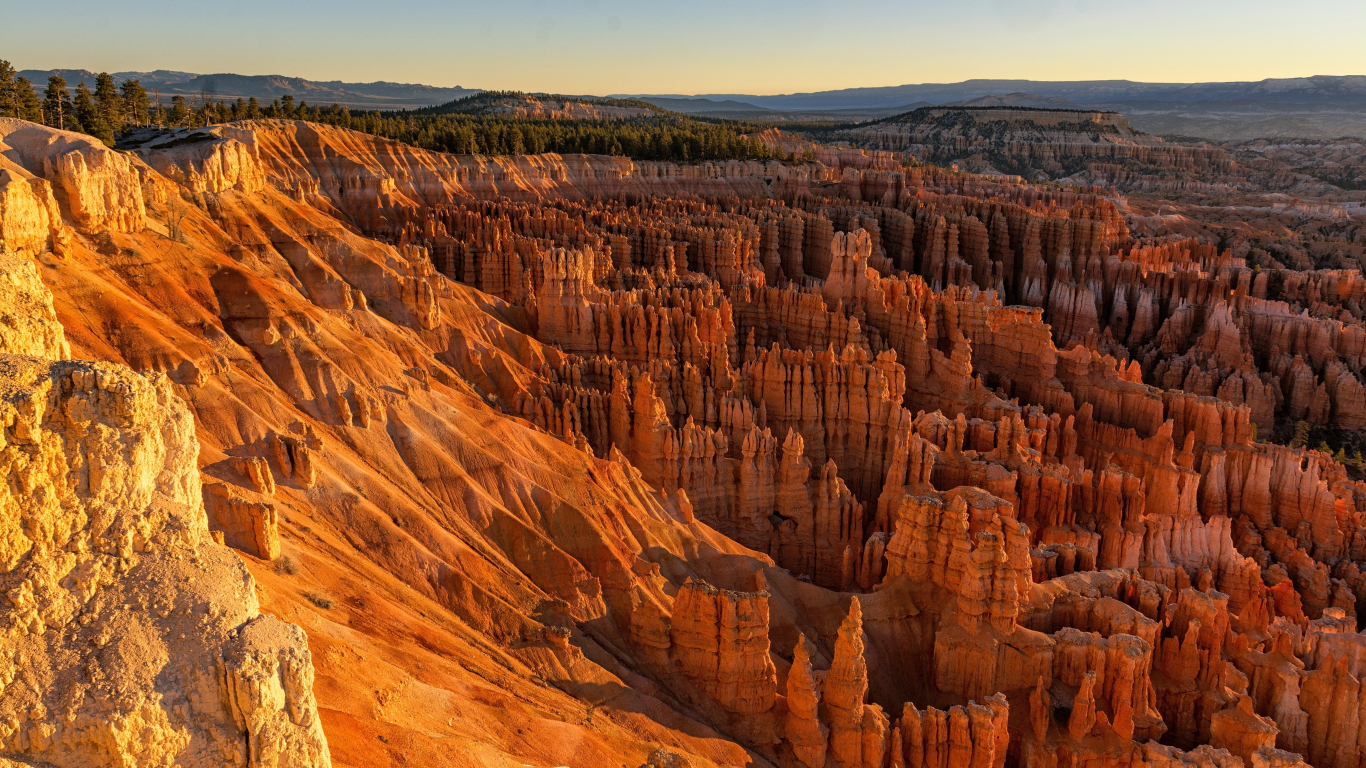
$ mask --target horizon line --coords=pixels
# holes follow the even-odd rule
[[[574,94],[563,92],[517,88],[455,85],[435,85],[431,83],[379,79],[365,81],[357,80],[325,79],[275,73],[263,74],[244,74],[240,72],[199,72],[170,68],[146,70],[95,70],[84,68],[15,68],[16,76],[26,72],[81,72],[96,75],[104,73],[115,75],[164,73],[200,77],[229,75],[241,77],[294,79],[314,83],[335,83],[361,85],[384,84],[454,90],[488,91],[501,90],[514,90],[529,94],[608,98],[636,97],[647,96],[661,98],[704,99],[714,97],[782,97],[859,90],[873,90],[920,86],[948,86],[979,82],[1058,83],[1124,83],[1172,86],[1222,84],[1250,84],[1274,81],[1307,80],[1318,78],[1366,78],[1366,74],[1318,74],[1239,80],[1166,81],[1120,78],[1072,79],[1040,79],[1013,77],[976,77],[950,81],[907,82],[885,85],[858,85],[824,89],[763,92],[719,91],[699,91],[688,94],[675,92],[655,93],[639,91],[611,91],[600,94],[582,93]]]

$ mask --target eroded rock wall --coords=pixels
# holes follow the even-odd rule
[[[116,364],[63,360],[69,350],[52,310],[52,297],[24,258],[0,256],[0,293],[6,311],[23,322],[0,322],[0,464],[7,479],[0,494],[0,585],[10,597],[0,614],[0,681],[0,752],[54,766],[184,765],[327,766],[331,764],[313,689],[313,666],[302,629],[261,613],[252,578],[235,555],[212,542],[204,511],[193,418],[164,375],[142,375]]]

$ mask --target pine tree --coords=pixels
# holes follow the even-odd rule
[[[250,97],[247,105],[246,116],[249,119],[257,119],[261,117],[261,109],[258,101],[255,96]]]
[[[15,94],[17,117],[32,122],[41,123],[43,119],[43,109],[42,102],[29,80],[23,77],[18,77],[15,82]]]
[[[1295,435],[1290,444],[1290,448],[1303,448],[1307,446],[1310,430],[1308,422],[1303,420],[1296,423]]]
[[[18,117],[18,108],[14,81],[15,71],[12,65],[7,60],[0,60],[0,117]]]
[[[174,127],[181,126],[190,116],[190,112],[185,99],[182,95],[176,95],[172,97],[172,107],[166,119],[169,126]]]
[[[294,97],[288,94],[281,97],[280,104],[281,115],[285,118],[295,118],[295,112]]]
[[[72,106],[66,82],[61,76],[53,75],[49,79],[42,106],[45,125],[62,130],[79,130],[79,126],[72,113]]]
[[[150,122],[150,104],[147,92],[138,79],[132,79],[123,81],[121,88],[124,111],[124,123],[136,126],[144,126]]]
[[[95,100],[100,116],[109,129],[112,135],[122,132],[125,121],[125,110],[123,102],[112,76],[106,72],[102,72],[97,77],[95,92]]]
[[[78,85],[73,103],[74,115],[81,127],[82,131],[99,139],[108,146],[112,146],[114,142],[113,131],[104,120],[90,90],[82,80]]]

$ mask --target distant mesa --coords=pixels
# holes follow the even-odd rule
[[[1000,80],[977,79],[954,83],[926,83],[769,95],[726,93],[699,94],[689,97],[671,94],[666,98],[717,102],[734,101],[773,111],[774,119],[865,121],[884,118],[923,106],[1007,106],[1045,108],[1098,108],[1124,112],[1135,128],[1151,133],[1196,136],[1219,140],[1278,136],[1323,139],[1366,135],[1366,75],[1273,79],[1245,82],[1201,83],[1148,83],[1123,80],[1066,81]],[[657,97],[645,95],[638,98],[654,101]]]
[[[1005,105],[927,107],[835,132],[835,137],[865,149],[892,152],[977,173],[1016,175],[1032,180],[1070,179],[1078,184],[1113,183],[1121,166],[1125,173],[1162,174],[1181,169],[1227,173],[1233,165],[1222,149],[1210,145],[1182,146],[1134,129],[1120,112],[1082,109],[1054,109]]]
[[[1366,76],[1318,76],[1306,78],[1270,79],[1252,82],[1197,83],[1148,83],[1123,80],[1060,81],[977,79],[953,83],[929,83],[892,86],[855,88],[764,96],[741,94],[698,94],[694,97],[716,100],[731,99],[777,110],[884,108],[921,101],[937,104],[946,104],[989,97],[995,94],[1026,94],[1063,99],[1085,105],[1125,101],[1153,101],[1185,103],[1250,99],[1263,102],[1285,104],[1366,104]]]
[[[545,120],[618,120],[645,117],[666,113],[666,110],[652,103],[641,100],[508,91],[480,91],[467,96],[421,110],[422,114],[457,114]]]
[[[975,107],[1023,107],[1030,108],[1075,110],[1084,108],[1083,106],[1063,98],[1046,96],[1035,94],[1017,92],[1004,95],[991,95],[949,103],[944,106]]]
[[[687,114],[738,112],[772,112],[772,110],[749,103],[731,99],[719,100],[700,98],[680,98],[652,97],[639,97],[643,100],[669,110]]]

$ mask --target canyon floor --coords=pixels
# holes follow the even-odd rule
[[[0,766],[743,766],[897,768],[1097,767],[1350,768],[1366,763],[1366,643],[1357,618],[1366,607],[1366,483],[1350,455],[1366,426],[1361,210],[1343,197],[1281,199],[1316,182],[1271,164],[1255,169],[1217,150],[1132,141],[1125,160],[1220,175],[1214,180],[1086,166],[1087,188],[905,163],[892,152],[815,146],[806,162],[665,163],[586,155],[490,157],[433,153],[336,127],[287,120],[224,123],[119,153],[85,136],[0,118],[0,591]],[[1102,173],[1131,185],[1125,195],[1097,186]]]

